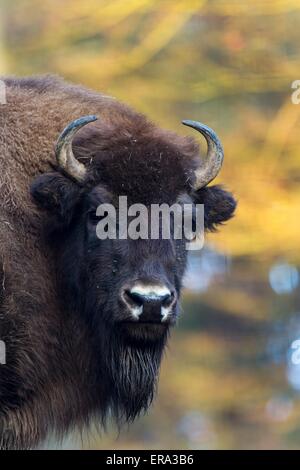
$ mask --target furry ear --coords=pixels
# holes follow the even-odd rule
[[[205,187],[195,192],[193,196],[194,202],[200,204],[204,204],[204,225],[206,230],[213,231],[217,229],[217,225],[221,224],[233,217],[235,209],[237,204],[236,201],[231,193],[221,188],[221,186],[217,186]]]
[[[30,190],[32,198],[39,207],[48,211],[50,215],[54,216],[58,223],[62,225],[66,225],[70,223],[73,214],[73,210],[80,197],[81,192],[79,186],[74,182],[57,172],[47,173],[38,176],[31,185]]]

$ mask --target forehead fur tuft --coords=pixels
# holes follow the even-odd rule
[[[145,204],[160,202],[173,203],[178,195],[189,188],[193,180],[194,170],[199,163],[199,149],[195,140],[191,137],[183,137],[169,131],[163,130],[157,127],[144,116],[133,112],[129,114],[127,108],[125,113],[106,117],[94,124],[82,129],[74,141],[73,147],[76,157],[86,164],[90,181],[95,184],[104,183],[115,195],[127,195],[130,203],[139,202]]]

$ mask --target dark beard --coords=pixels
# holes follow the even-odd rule
[[[160,365],[168,334],[166,330],[164,335],[157,341],[148,343],[135,342],[130,340],[119,333],[113,332],[107,351],[107,365],[112,387],[110,404],[112,415],[119,425],[132,421],[139,415],[148,409],[154,397],[157,384]]]

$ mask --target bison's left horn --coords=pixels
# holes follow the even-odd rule
[[[221,168],[224,156],[223,148],[221,143],[217,135],[212,129],[205,125],[199,122],[190,120],[183,120],[182,124],[193,128],[201,133],[205,137],[207,144],[207,155],[205,160],[201,166],[195,172],[196,179],[194,189],[199,189],[205,186],[215,178],[218,174]]]
[[[73,179],[77,182],[81,182],[84,180],[86,173],[86,167],[80,162],[76,159],[73,153],[72,146],[72,141],[74,136],[79,129],[89,123],[94,121],[98,119],[95,115],[88,115],[75,120],[70,123],[63,131],[60,135],[57,141],[55,149],[55,153],[58,164],[65,174]]]

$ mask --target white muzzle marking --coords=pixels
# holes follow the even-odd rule
[[[131,313],[133,317],[137,320],[138,320],[140,316],[143,312],[143,306],[139,306],[141,307],[131,307]]]
[[[172,313],[172,309],[171,306],[169,307],[161,307],[161,313],[162,317],[161,321],[164,322],[166,321],[171,314]]]
[[[167,295],[171,295],[171,293],[169,289],[165,286],[157,285],[150,285],[137,284],[129,291],[133,294],[136,294],[141,296],[147,299],[154,300],[160,300],[160,298],[164,297]]]

